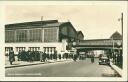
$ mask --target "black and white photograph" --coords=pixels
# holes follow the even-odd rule
[[[5,78],[27,78],[31,77],[30,81],[31,80],[37,77],[40,78],[45,78],[49,79],[50,77],[61,78],[65,77],[66,79],[71,78],[74,80],[78,78],[84,78],[88,79],[93,78],[97,80],[104,78],[108,80],[113,79],[117,80],[126,79],[127,75],[127,55],[125,51],[127,49],[125,43],[124,39],[126,36],[126,27],[127,18],[126,5],[125,1],[119,2],[92,2],[86,3],[88,2],[71,3],[67,2],[67,4],[63,2],[52,4],[46,1],[47,2],[43,2],[36,4],[23,4],[26,2],[8,3],[3,5],[4,15],[4,34],[3,32],[4,37],[3,41],[4,41],[3,51],[2,55],[4,56],[4,66],[5,75],[4,73]],[[35,3],[37,2],[32,2]]]

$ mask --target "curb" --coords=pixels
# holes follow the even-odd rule
[[[29,66],[33,65],[46,64],[51,63],[62,62],[67,61],[65,60],[63,61],[57,61],[51,62],[47,62],[35,63],[22,65],[9,66],[5,66],[5,68],[11,68],[18,67]]]
[[[41,64],[46,64],[44,62],[42,63],[37,63],[29,64],[21,65],[9,66],[4,67],[6,68],[12,68],[17,67],[28,66]]]
[[[110,62],[110,65],[112,68],[113,69],[121,76],[122,76],[122,69],[121,69],[115,65],[114,66],[112,62]]]

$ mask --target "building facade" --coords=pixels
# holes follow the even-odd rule
[[[7,53],[12,47],[16,55],[19,51],[19,50],[23,50],[28,51],[26,50],[35,51],[42,51],[47,53],[48,54],[53,54],[56,49],[58,53],[61,53],[63,51],[70,50],[73,42],[76,42],[78,37],[77,32],[73,26],[70,22],[58,22],[58,20],[48,20],[44,21],[39,21],[27,22],[21,23],[9,24],[5,25],[5,53]]]

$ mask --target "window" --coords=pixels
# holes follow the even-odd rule
[[[43,47],[43,49],[46,54],[51,54],[49,53],[53,54],[54,54],[54,53],[56,49],[56,47]]]
[[[44,42],[57,42],[57,28],[45,28],[44,31]]]
[[[14,31],[12,30],[8,30],[6,31],[5,32],[5,42],[14,42],[14,36],[15,38],[14,34]]]
[[[30,42],[28,41],[33,42],[41,42],[42,40],[41,34],[41,30],[39,29],[33,29],[27,30],[29,29],[25,30],[17,30],[16,33],[16,41],[19,42]]]
[[[9,55],[9,51],[14,48],[12,47],[5,47],[5,56],[8,56]]]
[[[25,47],[16,47],[16,52],[22,51],[26,49]]]
[[[39,51],[40,49],[40,47],[29,47],[29,50],[32,51]]]
[[[16,41],[19,42],[26,42],[27,40],[27,30],[17,30],[16,33]]]
[[[14,48],[12,47],[5,47],[5,52],[8,51],[9,51]]]
[[[41,33],[41,29],[33,29],[29,31],[30,33],[30,41],[33,42],[41,42],[42,40]]]

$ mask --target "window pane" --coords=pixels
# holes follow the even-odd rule
[[[12,30],[7,30],[9,31],[5,31],[5,42],[14,42],[14,31]]]
[[[30,32],[30,41],[33,42],[41,42],[42,41],[41,34],[41,29],[33,29],[29,30]]]
[[[46,29],[45,27],[44,32],[44,42],[57,42],[57,28],[48,28]]]
[[[26,42],[27,40],[27,30],[17,30],[16,32],[16,36],[17,42]]]

